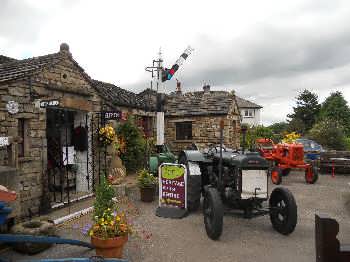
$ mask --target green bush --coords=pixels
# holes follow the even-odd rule
[[[158,182],[157,178],[152,175],[148,170],[144,169],[143,169],[139,171],[137,179],[138,183],[138,186],[141,188],[147,188],[154,187],[156,186]]]
[[[274,137],[274,135],[271,129],[272,128],[262,126],[262,125],[257,126],[253,127],[250,127],[246,125],[247,129],[245,141],[245,148],[248,149],[254,150],[256,147],[256,139],[259,138],[268,138],[273,139]],[[243,146],[243,135],[241,132],[241,146]]]
[[[350,137],[346,137],[345,140],[346,146],[346,150],[349,150],[350,152]]]
[[[119,124],[117,128],[117,132],[118,136],[120,136],[124,138],[126,145],[125,151],[120,156],[128,172],[134,172],[140,169],[144,165],[145,161],[145,154],[146,142],[141,131],[137,126],[133,118],[129,118],[126,122]]]
[[[100,178],[100,182],[97,186],[96,191],[96,197],[93,205],[94,207],[94,219],[102,217],[105,210],[109,209],[114,210],[116,206],[115,202],[112,200],[115,196],[115,192],[114,189],[109,183],[106,178],[104,174],[101,173]]]
[[[307,137],[314,140],[320,144],[328,149],[341,150],[346,150],[347,144],[344,129],[338,122],[330,119],[323,119],[316,123],[310,131],[308,132]]]

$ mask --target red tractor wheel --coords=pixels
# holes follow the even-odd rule
[[[271,173],[271,180],[273,184],[277,185],[281,184],[282,180],[282,172],[281,168],[280,168],[276,166],[272,168]]]
[[[318,171],[317,167],[313,166],[311,166],[305,170],[305,179],[308,184],[314,184],[318,179]]]

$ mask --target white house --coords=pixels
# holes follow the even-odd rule
[[[240,111],[241,117],[241,123],[243,124],[247,124],[251,126],[255,126],[261,124],[260,112],[262,108],[263,107],[252,102],[236,96],[237,105],[238,105]]]

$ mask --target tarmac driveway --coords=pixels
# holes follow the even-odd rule
[[[156,202],[149,204],[139,202],[122,204],[128,205],[135,224],[138,228],[139,236],[130,239],[123,255],[131,261],[231,261],[260,262],[267,261],[281,261],[286,262],[293,261],[315,261],[314,224],[314,213],[326,214],[338,221],[340,225],[340,233],[338,237],[342,243],[350,243],[350,176],[337,176],[333,178],[328,175],[321,175],[317,183],[313,185],[306,184],[302,173],[292,172],[289,176],[284,178],[282,185],[290,189],[296,199],[298,207],[298,223],[295,231],[290,236],[283,236],[273,230],[268,216],[255,218],[249,220],[230,215],[225,216],[223,233],[219,241],[211,241],[206,234],[201,211],[191,214],[187,217],[179,220],[155,217]],[[0,253],[0,257],[18,261],[22,259],[35,258],[88,257],[94,254],[94,251],[90,251],[85,248],[62,245],[58,245],[46,251],[31,257],[18,254],[11,250]],[[89,215],[66,224],[59,229],[59,235],[66,237],[89,241],[87,237],[82,235],[80,231],[84,224],[89,221]]]

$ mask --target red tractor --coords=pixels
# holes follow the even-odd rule
[[[274,144],[271,139],[260,139],[262,138],[256,140],[257,148],[261,155],[266,159],[270,161],[273,165],[270,170],[271,178],[272,182],[277,185],[282,182],[282,176],[287,176],[292,169],[305,169],[305,179],[307,183],[312,184],[316,182],[318,178],[318,169],[311,164],[304,162],[304,150],[302,144],[294,143],[290,144],[288,143],[284,143]]]

